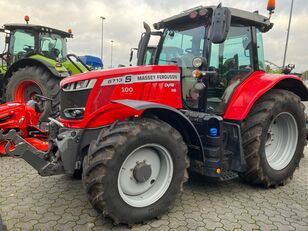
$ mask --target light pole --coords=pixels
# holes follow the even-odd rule
[[[111,57],[111,64],[110,66],[112,69],[113,65],[113,42],[115,41],[111,40],[111,54],[110,59]]]
[[[287,53],[289,38],[290,29],[292,17],[293,9],[293,3],[294,1],[292,0],[291,2],[291,6],[289,20],[288,28],[287,33],[286,43],[285,48],[283,62],[283,67],[282,65],[283,69],[285,66]]]
[[[102,16],[100,17],[102,20],[102,29],[101,34],[102,32],[101,37],[101,58],[102,62],[104,62],[103,59],[103,46],[104,48],[103,39],[103,31],[104,21],[106,18]]]

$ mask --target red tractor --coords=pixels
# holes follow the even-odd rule
[[[36,149],[19,135],[18,131],[11,130],[1,135],[3,140],[10,141],[6,146],[6,150],[13,155],[20,155],[43,176],[62,174],[72,174],[82,171],[82,180],[90,201],[94,208],[105,216],[112,218],[117,223],[135,224],[154,218],[166,211],[182,188],[183,183],[188,179],[188,169],[201,175],[226,180],[239,176],[247,183],[268,187],[276,187],[284,184],[293,174],[303,156],[303,150],[306,143],[307,126],[302,101],[308,101],[308,90],[299,77],[290,75],[274,75],[265,73],[263,53],[262,34],[274,27],[268,18],[255,13],[219,6],[217,7],[197,7],[161,21],[153,25],[161,37],[155,53],[154,65],[122,68],[85,73],[61,81],[61,113],[56,136],[49,138],[49,148],[47,152]],[[148,47],[149,38],[152,33],[148,28],[143,37],[138,50],[140,59]],[[165,49],[172,48],[176,53],[169,58]],[[15,144],[14,150],[9,150],[10,142]]]

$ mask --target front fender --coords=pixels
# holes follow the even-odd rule
[[[121,104],[125,106],[129,107],[137,111],[137,112],[141,112],[139,116],[153,116],[157,117],[161,120],[169,124],[180,132],[188,146],[192,145],[196,147],[200,150],[200,155],[204,156],[204,152],[202,142],[198,132],[196,128],[186,115],[185,115],[180,111],[176,109],[162,104],[151,102],[146,101],[130,100],[115,100],[114,103]]]
[[[4,79],[7,79],[11,77],[11,75],[19,69],[28,66],[37,66],[47,70],[54,76],[64,78],[62,77],[66,77],[70,74],[66,73],[59,73],[56,69],[56,68],[46,61],[41,59],[31,58],[25,58],[17,61],[10,66],[8,70],[5,74]]]
[[[274,88],[288,90],[298,95],[304,101],[308,100],[308,90],[302,81],[298,76],[288,75],[280,75],[270,74],[260,71],[255,72],[240,85],[237,88],[234,92],[230,100],[226,110],[224,114],[224,119],[241,121],[241,120],[245,119],[251,109],[257,100],[270,90]]]

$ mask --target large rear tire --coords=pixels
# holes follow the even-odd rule
[[[54,76],[48,71],[42,68],[33,66],[26,66],[28,67],[21,68],[12,75],[9,79],[6,89],[5,94],[7,102],[14,101],[26,102],[32,98],[36,94],[41,94],[54,100],[52,102],[48,101],[44,102],[42,114],[39,121],[48,121],[48,117],[56,117],[59,115],[60,93],[60,87],[59,85],[60,79]]]
[[[242,124],[242,136],[244,152],[247,165],[247,171],[240,175],[246,182],[256,185],[261,185],[267,187],[284,185],[288,179],[292,177],[294,172],[299,165],[300,160],[303,155],[303,150],[306,143],[305,138],[305,121],[304,106],[301,102],[299,97],[290,91],[277,89],[272,89],[256,102],[248,116]]]
[[[109,128],[103,129],[97,140],[91,143],[88,154],[85,158],[83,164],[83,182],[90,201],[96,210],[106,216],[110,217],[117,223],[134,224],[146,221],[155,218],[167,210],[175,199],[177,193],[182,189],[182,184],[188,179],[187,169],[189,164],[187,157],[187,147],[178,131],[173,128],[168,124],[161,121],[150,119],[139,119],[139,120],[120,122]]]

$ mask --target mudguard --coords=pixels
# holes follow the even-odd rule
[[[7,71],[4,76],[4,80],[7,80],[12,74],[20,68],[22,68],[26,66],[38,66],[49,70],[53,76],[59,77],[61,78],[69,76],[69,73],[60,73],[55,69],[56,68],[47,62],[47,61],[39,59],[31,58],[23,58],[25,59],[21,59],[12,64]],[[6,81],[2,81],[4,82]]]
[[[160,119],[166,122],[172,126],[180,132],[187,143],[195,146],[199,148],[203,156],[204,154],[203,146],[201,139],[197,130],[191,121],[180,111],[171,107],[161,104],[146,101],[130,100],[114,100],[113,103],[121,104],[128,107],[135,109],[137,111],[143,111],[141,116],[145,116],[149,115],[156,116]]]
[[[224,115],[224,119],[241,121],[245,119],[251,109],[257,100],[270,90],[274,88],[288,90],[296,94],[304,101],[308,101],[308,90],[302,81],[298,76],[288,75],[283,75],[269,74],[262,71],[255,72],[240,85],[234,92],[230,100]]]

